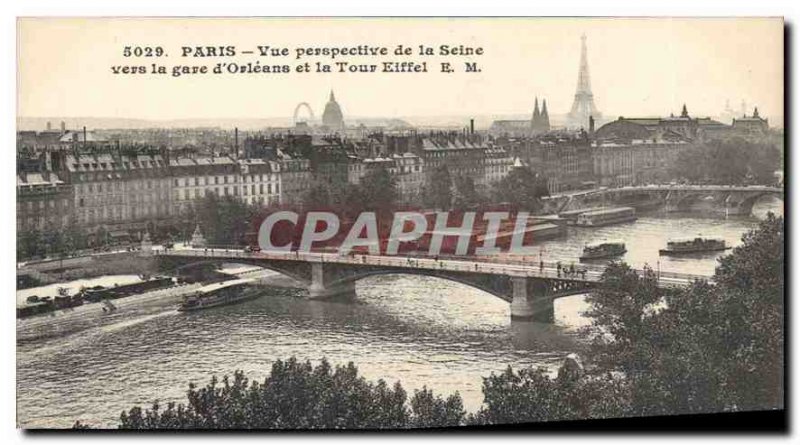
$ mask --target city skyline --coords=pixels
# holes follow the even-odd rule
[[[513,19],[469,21],[469,26],[456,26],[451,19],[375,19],[357,22],[349,19],[328,19],[309,26],[309,20],[232,19],[223,21],[154,19],[95,21],[84,19],[20,19],[18,118],[79,118],[88,117],[163,121],[183,119],[268,119],[289,118],[298,102],[309,102],[319,116],[330,89],[335,90],[345,117],[379,117],[388,118],[483,115],[490,116],[530,114],[536,96],[547,98],[551,116],[568,114],[578,79],[581,33],[586,33],[595,101],[607,120],[622,116],[661,116],[678,113],[685,102],[693,116],[719,116],[728,100],[735,105],[744,100],[777,125],[783,120],[783,88],[774,88],[783,81],[783,28],[781,19]],[[369,42],[388,46],[407,41],[386,30],[415,28],[415,41],[461,43],[484,47],[486,56],[476,59],[485,70],[480,74],[373,75],[335,74],[302,78],[294,76],[196,78],[190,79],[112,78],[105,66],[122,61],[119,41],[174,47],[181,44],[211,44],[214,26],[229,26],[233,20],[235,29],[225,41],[238,47],[268,42],[278,45],[322,44],[335,38],[345,46],[369,37]],[[74,44],[67,52],[59,42],[73,42],[72,32],[93,40],[92,58]],[[417,95],[403,94],[408,88],[425,89],[426,101],[420,101]],[[159,28],[158,39],[140,39],[153,27]],[[262,38],[263,28],[276,29],[279,37]],[[536,33],[532,39],[517,39],[521,31]],[[627,34],[636,35],[636,46],[625,40]],[[62,78],[70,78],[70,88],[60,87]],[[327,30],[331,37],[319,37],[319,30]],[[511,59],[518,66],[505,69]],[[53,31],[63,36],[54,42]],[[385,32],[374,36],[376,26]],[[382,100],[373,100],[378,90]]]

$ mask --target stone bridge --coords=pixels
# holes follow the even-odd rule
[[[410,274],[434,277],[460,283],[486,292],[511,303],[511,318],[515,320],[529,320],[552,323],[554,318],[553,301],[561,297],[585,293],[597,286],[604,267],[582,265],[583,272],[566,274],[558,263],[535,263],[519,260],[479,258],[443,258],[355,255],[343,256],[332,253],[265,252],[244,252],[238,249],[198,248],[155,252],[163,267],[179,272],[199,268],[215,268],[224,262],[254,265],[283,274],[296,280],[307,288],[311,299],[352,298],[355,294],[355,283],[362,278],[390,274]],[[685,285],[696,279],[705,279],[709,277],[660,272],[659,284],[665,288]]]
[[[750,215],[754,204],[761,198],[768,195],[783,198],[784,188],[765,186],[684,185],[647,185],[593,190],[575,193],[556,198],[552,205],[560,212],[607,205],[624,205],[649,208],[662,207],[669,212],[689,210],[700,203],[729,215]]]

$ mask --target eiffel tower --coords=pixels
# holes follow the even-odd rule
[[[587,56],[586,41],[586,37],[584,33],[581,37],[581,55],[579,73],[577,86],[573,104],[570,112],[567,117],[567,126],[571,128],[581,128],[588,129],[590,115],[596,121],[603,117],[595,105],[591,88]]]

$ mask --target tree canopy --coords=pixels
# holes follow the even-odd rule
[[[721,260],[713,279],[714,284],[699,281],[684,289],[667,292],[656,289],[656,275],[649,268],[641,276],[624,265],[612,265],[605,273],[602,285],[589,299],[595,329],[593,354],[600,369],[607,372],[622,372],[631,386],[632,404],[637,415],[646,415],[772,409],[783,407],[783,330],[784,220],[771,214],[760,226],[743,237],[743,244]]]
[[[192,233],[195,225],[199,224],[204,237],[210,244],[225,245],[241,244],[259,210],[258,206],[252,206],[230,196],[219,196],[214,193],[210,193],[194,202],[186,218],[190,227],[185,228],[187,233]]]
[[[751,142],[738,138],[721,141],[715,140],[702,144],[690,146],[681,152],[670,169],[673,177],[686,179],[692,182],[708,182],[718,184],[742,184],[749,183],[770,184],[775,182],[774,172],[781,167],[781,151],[772,144]]]
[[[453,194],[452,190],[453,184],[450,172],[448,168],[445,164],[441,164],[434,169],[427,177],[423,190],[423,201],[424,205],[438,209],[450,209],[452,204]]]
[[[505,202],[517,207],[521,210],[535,212],[541,209],[541,198],[549,195],[548,187],[546,178],[540,174],[534,173],[528,166],[523,166],[514,168],[502,179],[495,184],[492,199],[496,202]]]
[[[399,382],[391,386],[382,380],[372,383],[360,376],[354,364],[333,367],[324,359],[318,366],[292,359],[273,363],[270,375],[261,382],[251,381],[240,371],[235,372],[232,379],[224,377],[220,383],[215,377],[203,389],[190,384],[185,404],[169,403],[164,410],[156,401],[150,409],[133,408],[121,414],[119,428],[126,429],[340,429],[395,428],[458,425],[464,422],[464,413],[460,397],[457,393],[445,399],[424,388],[416,392],[407,404],[407,394]]]
[[[335,182],[331,183],[317,182],[307,191],[303,199],[303,204],[310,208],[333,208],[345,213],[356,214],[363,211],[387,210],[393,208],[399,197],[396,180],[392,174],[386,169],[379,167],[368,171],[360,180],[358,184],[353,184],[346,182]]]

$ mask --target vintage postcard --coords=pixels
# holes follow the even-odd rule
[[[785,408],[784,225],[784,21],[765,17],[711,18],[141,18],[19,17],[17,25],[16,251],[16,422],[19,429],[367,429],[374,430],[499,428],[511,426],[592,425],[670,416],[678,426],[685,415],[756,413],[783,416]]]

